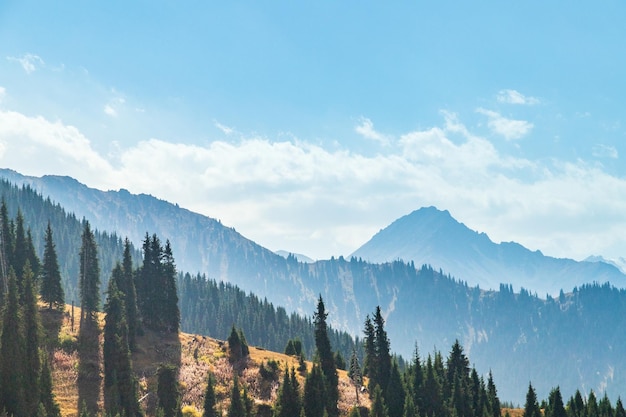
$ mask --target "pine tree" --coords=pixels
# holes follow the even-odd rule
[[[626,410],[625,410],[622,402],[620,397],[619,396],[616,402],[614,416],[617,417],[626,417]]]
[[[64,304],[64,293],[61,281],[61,277],[55,245],[53,239],[53,234],[50,222],[48,221],[45,238],[45,243],[42,269],[41,294],[42,300],[48,304],[50,310],[54,305],[58,308],[63,308]]]
[[[388,385],[386,389],[386,394],[385,403],[387,406],[389,416],[396,417],[401,417],[403,413],[406,395],[396,360],[393,363]]]
[[[372,417],[390,417],[384,398],[382,391],[379,385],[376,385],[372,396],[372,401],[369,416]]]
[[[119,289],[123,293],[124,303],[126,307],[126,314],[128,329],[129,346],[131,351],[135,350],[138,325],[137,297],[134,278],[134,274],[130,242],[127,237],[124,242],[124,250],[123,254],[121,283],[118,283]]]
[[[544,417],[566,417],[567,415],[563,402],[560,390],[558,386],[550,391],[548,400],[548,404],[545,410]]]
[[[242,399],[239,384],[238,377],[235,375],[233,383],[233,387],[231,391],[230,399],[230,403],[227,414],[227,417],[246,417],[245,405]]]
[[[100,272],[97,254],[97,247],[95,242],[95,238],[88,221],[85,221],[82,237],[82,244],[79,256],[80,262],[79,282],[81,303],[81,322],[87,316],[94,316],[99,309],[100,291]]]
[[[25,408],[24,400],[23,379],[25,373],[24,342],[20,326],[22,315],[19,307],[17,282],[14,270],[10,267],[9,272],[7,298],[3,314],[2,331],[0,338],[0,410],[4,410],[10,415],[17,417],[25,416],[24,412]]]
[[[61,417],[60,409],[53,393],[53,385],[50,367],[45,354],[43,357],[41,370],[40,397],[39,401],[44,411],[46,417]]]
[[[279,389],[278,395],[274,411],[274,417],[287,417],[298,416],[302,407],[298,384],[295,375],[295,370],[292,368],[287,368],[284,373],[283,381]]]
[[[528,392],[527,392],[525,405],[524,410],[523,417],[541,417],[541,412],[537,400],[536,394],[534,389],[530,383],[529,385]]]
[[[105,308],[104,344],[103,348],[104,376],[105,410],[111,415],[119,414],[129,416],[140,415],[136,392],[136,382],[133,376],[128,338],[128,329],[125,316],[126,310],[121,293],[117,287],[117,282],[122,279],[123,272],[119,263],[113,271],[109,282],[107,302]]]
[[[303,403],[304,412],[306,417],[324,417],[325,411],[325,386],[323,374],[318,364],[314,362],[311,372],[307,373],[305,381]]]
[[[419,352],[417,345],[415,347],[411,369],[410,391],[413,401],[413,403],[417,409],[421,409],[423,407],[422,394],[424,379],[423,371],[420,357]]]
[[[364,367],[363,374],[369,377],[369,384],[368,388],[370,393],[370,398],[373,394],[373,391],[376,384],[379,380],[378,373],[378,360],[376,350],[376,341],[375,328],[368,314],[365,319],[364,336],[365,334],[364,344],[365,352]]]
[[[363,378],[362,373],[356,351],[356,348],[353,348],[350,360],[350,364],[348,372],[348,375],[351,381],[355,388],[357,404],[359,404],[359,392],[363,382]]]
[[[592,391],[591,391],[588,397],[586,407],[586,416],[589,417],[599,417],[599,412],[598,408],[597,399],[594,392]]]
[[[165,295],[165,305],[162,313],[164,318],[165,326],[166,330],[172,333],[178,333],[180,322],[180,314],[178,306],[178,295],[176,283],[176,269],[172,249],[169,240],[167,240],[163,253],[163,279],[166,292]]]
[[[494,384],[492,372],[490,370],[489,374],[487,386],[487,396],[490,412],[490,417],[501,417],[501,407],[496,388],[495,384]]]
[[[25,228],[24,225],[24,219],[21,210],[18,210],[15,229],[15,241],[13,249],[12,264],[16,275],[18,292],[21,301],[23,294],[23,270],[28,258],[28,252]]]
[[[413,401],[413,399],[411,395],[407,395],[402,416],[405,417],[418,417],[418,410]]]
[[[24,398],[24,412],[28,415],[35,415],[38,407],[40,395],[40,390],[39,383],[41,366],[39,346],[40,342],[41,325],[37,303],[37,297],[35,293],[33,274],[30,266],[30,262],[28,259],[23,269],[24,300],[23,309],[23,317],[25,329],[25,357],[24,392],[28,394]]]
[[[377,379],[375,383],[380,385],[381,389],[383,389],[383,395],[388,405],[388,395],[387,388],[390,380],[392,364],[390,350],[390,343],[385,329],[384,328],[384,319],[379,305],[378,307],[377,305],[373,320],[375,331],[375,344],[377,371]]]
[[[338,386],[338,377],[333,354],[328,336],[327,324],[326,323],[327,315],[321,295],[319,296],[317,310],[314,315],[315,333],[315,341],[320,367],[325,378],[326,388],[326,395],[325,399],[326,409],[329,417],[334,417],[338,416],[338,401],[339,397]]]
[[[203,411],[203,417],[218,417],[218,412],[216,408],[216,404],[215,383],[213,375],[209,372],[207,380],[207,386],[205,390],[204,404]]]
[[[157,371],[157,386],[158,408],[162,410],[163,414],[163,417],[179,417],[181,413],[180,406],[180,396],[177,379],[178,372],[176,367],[166,364],[160,366]]]
[[[443,402],[442,395],[442,390],[430,353],[427,358],[424,384],[424,388],[422,392],[423,406],[423,416],[429,416],[434,415],[438,416],[443,414],[442,407]]]

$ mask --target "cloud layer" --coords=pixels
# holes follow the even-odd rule
[[[377,133],[369,119],[362,119],[356,131],[375,140],[385,138],[389,151],[384,155],[367,156],[344,148],[330,150],[318,145],[296,139],[276,141],[260,136],[245,137],[228,127],[230,134],[240,136],[232,141],[217,140],[201,146],[170,142],[155,138],[142,141],[131,147],[117,149],[115,155],[99,155],[90,141],[75,127],[40,117],[28,117],[18,112],[0,111],[0,164],[29,175],[59,174],[72,176],[91,186],[103,189],[126,188],[135,193],[148,193],[221,220],[270,249],[286,249],[319,258],[349,254],[381,228],[398,217],[422,206],[433,205],[450,210],[453,215],[474,229],[487,232],[495,241],[514,240],[552,255],[582,258],[595,252],[613,256],[623,248],[626,231],[626,180],[609,175],[596,166],[582,162],[551,161],[542,163],[501,154],[488,139],[474,134],[452,113],[444,112],[442,125],[404,133],[397,138]],[[480,109],[489,119],[493,130],[508,139],[519,139],[531,129],[525,122],[505,119],[496,112]],[[599,147],[598,151],[612,156],[611,150]]]

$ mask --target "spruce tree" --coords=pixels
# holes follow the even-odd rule
[[[235,375],[231,392],[230,399],[230,404],[228,408],[227,417],[246,417],[246,412],[245,405],[241,396],[240,388],[239,384],[238,377]]]
[[[526,397],[526,401],[525,403],[523,417],[541,417],[541,412],[537,400],[536,394],[534,389],[530,383]]]
[[[299,416],[302,406],[300,399],[299,387],[295,375],[295,370],[292,368],[287,368],[284,373],[283,381],[279,389],[278,395],[274,411],[274,417],[284,417]]]
[[[374,391],[372,395],[372,401],[369,416],[372,417],[390,417],[384,398],[382,390],[379,385],[374,386]]]
[[[369,386],[370,398],[373,394],[373,390],[378,380],[378,375],[377,373],[378,369],[376,349],[376,339],[374,326],[368,313],[365,320],[364,333],[364,346],[365,352],[364,367],[363,371],[364,375],[369,377]]]
[[[17,282],[13,268],[9,268],[7,299],[4,307],[2,325],[2,332],[0,338],[0,410],[4,410],[10,415],[17,417],[25,416],[24,391],[23,379],[26,372],[24,352],[24,340],[20,327],[22,316],[19,305]]]
[[[113,271],[109,283],[107,301],[105,308],[104,342],[103,346],[105,409],[108,414],[113,415],[119,414],[129,416],[135,416],[140,414],[136,391],[136,382],[133,376],[128,338],[128,329],[125,316],[126,311],[121,292],[117,289],[117,281],[122,279],[123,272],[119,263]]]
[[[614,416],[617,417],[626,417],[626,410],[625,410],[622,402],[620,397],[619,396],[616,402]]]
[[[375,312],[373,321],[375,330],[375,352],[376,350],[377,380],[374,382],[379,385],[383,391],[383,395],[388,405],[388,393],[387,388],[390,380],[392,363],[390,351],[390,343],[385,329],[384,328],[384,319],[379,305],[377,306]]]
[[[163,282],[165,290],[164,301],[164,307],[162,313],[164,320],[166,330],[172,333],[178,333],[180,322],[180,314],[178,306],[178,295],[176,281],[176,269],[172,249],[169,240],[167,240],[163,253]],[[247,344],[245,344],[246,348],[247,350]]]
[[[40,342],[41,325],[34,285],[34,279],[29,260],[27,260],[23,270],[24,299],[23,306],[23,315],[25,338],[25,360],[24,391],[27,395],[24,398],[24,410],[27,415],[35,415],[39,404],[40,392],[40,374],[41,366],[39,346]]]
[[[126,316],[128,327],[129,346],[132,352],[136,347],[136,340],[138,328],[138,324],[137,297],[134,278],[134,274],[130,242],[127,237],[124,242],[124,250],[123,254],[121,283],[118,283],[119,288],[123,295],[124,303],[126,307]]]
[[[407,395],[402,416],[405,417],[418,417],[418,410],[415,404],[411,395]]]
[[[493,378],[492,372],[490,370],[489,374],[487,386],[487,396],[489,407],[490,417],[501,417],[501,407],[496,388]]]
[[[180,395],[177,378],[178,371],[176,367],[172,365],[164,364],[159,367],[157,371],[157,386],[158,408],[163,412],[163,417],[178,417],[181,415],[180,404]]]
[[[48,221],[45,238],[45,243],[43,259],[41,286],[40,292],[43,301],[47,303],[50,310],[54,307],[62,309],[64,305],[64,291],[62,286],[57,255],[53,238],[53,234],[50,221]]]
[[[363,382],[363,378],[361,369],[357,355],[355,347],[353,349],[350,360],[350,367],[349,365],[348,375],[351,381],[355,388],[355,392],[356,396],[357,404],[359,403],[359,392]]]
[[[40,391],[40,403],[43,408],[45,414],[44,415],[48,417],[61,417],[60,409],[53,393],[53,385],[50,367],[45,354],[43,357],[41,370]]]
[[[216,408],[216,404],[215,383],[213,375],[209,372],[207,380],[207,386],[205,390],[203,413],[203,417],[218,417],[218,412]]]
[[[324,417],[325,411],[325,386],[323,374],[318,364],[314,363],[310,372],[306,376],[304,389],[303,404],[304,412],[306,417]]]
[[[391,373],[386,391],[385,403],[387,406],[389,416],[402,416],[404,408],[406,395],[399,370],[397,362],[394,360],[392,367]]]
[[[424,380],[424,376],[420,357],[419,352],[417,345],[415,347],[411,369],[410,390],[413,402],[416,408],[420,409],[423,407],[422,394]]]
[[[88,221],[84,221],[84,227],[82,237],[82,243],[79,255],[80,261],[79,284],[81,303],[81,322],[86,316],[90,316],[94,317],[99,308],[100,292],[100,272],[97,254],[97,248],[94,235]]]
[[[317,351],[317,355],[321,370],[325,378],[326,388],[326,395],[325,400],[326,408],[329,417],[334,417],[338,416],[338,401],[339,397],[338,386],[338,376],[335,364],[334,356],[331,347],[326,323],[327,315],[321,295],[318,300],[317,310],[314,315],[315,333],[315,342]]]

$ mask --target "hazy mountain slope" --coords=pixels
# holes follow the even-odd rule
[[[386,262],[398,259],[413,261],[416,265],[429,264],[442,269],[456,278],[487,289],[497,289],[500,283],[512,283],[516,289],[526,288],[543,296],[547,294],[557,295],[561,289],[566,291],[582,284],[594,282],[609,282],[620,287],[626,286],[626,275],[611,264],[595,262],[579,262],[569,259],[561,259],[545,256],[539,251],[531,251],[514,242],[495,244],[486,234],[475,232],[453,218],[448,211],[441,211],[431,206],[417,210],[395,221],[358,249],[351,255],[372,262]]]

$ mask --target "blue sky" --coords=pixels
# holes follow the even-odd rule
[[[0,7],[0,165],[29,175],[68,174],[93,187],[151,194],[221,220],[269,249],[285,249],[319,258],[349,254],[391,221],[422,206],[435,205],[496,241],[516,241],[550,255],[581,259],[592,254],[626,257],[626,103],[626,3],[617,0],[591,4],[530,1],[438,2],[317,2],[305,5],[294,2],[40,2],[7,0]]]

